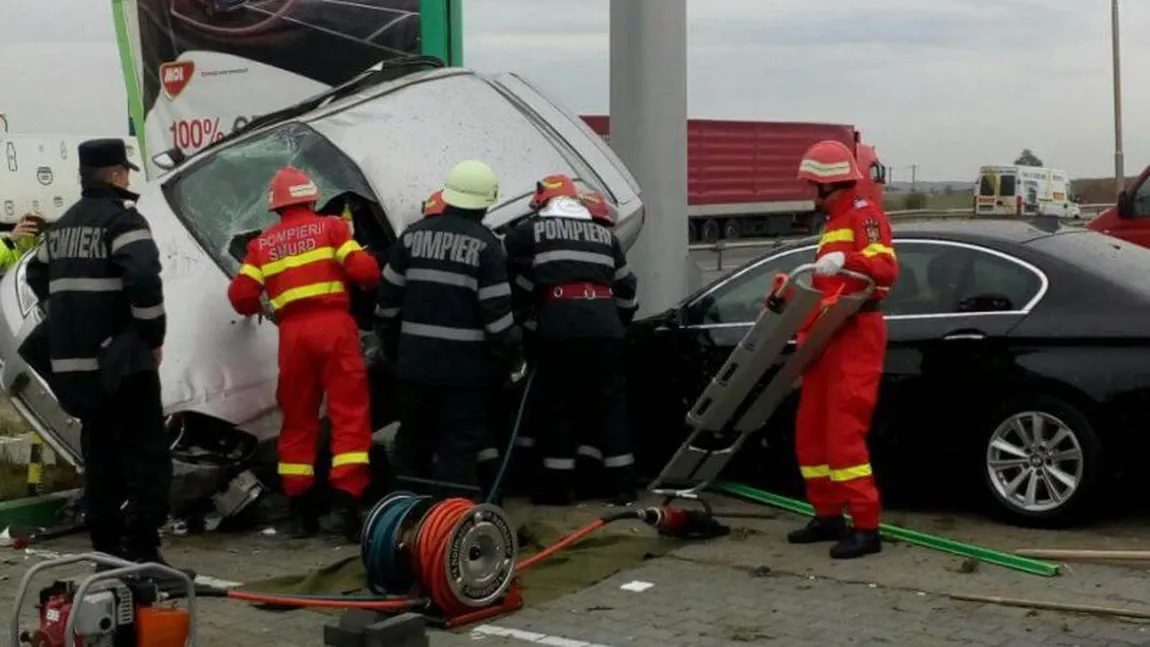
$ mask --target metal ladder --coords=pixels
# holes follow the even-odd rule
[[[719,475],[750,435],[763,427],[801,378],[806,369],[821,353],[837,329],[858,310],[876,288],[872,278],[850,271],[842,271],[840,275],[866,282],[866,287],[858,292],[827,296],[812,286],[813,263],[796,267],[789,276],[780,275],[763,311],[687,414],[686,421],[692,431],[657,477],[648,487],[649,492],[670,498],[698,500],[699,496]],[[805,340],[786,361],[733,426],[729,426],[733,417],[800,328],[819,309],[823,310],[809,331]],[[718,449],[701,447],[697,444],[703,438],[721,446],[722,441],[730,441]]]

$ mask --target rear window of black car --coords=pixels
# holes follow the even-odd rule
[[[1082,270],[1128,290],[1150,295],[1150,249],[1093,231],[1084,230],[1061,233],[1037,239],[1028,243],[1029,247],[1070,263]]]

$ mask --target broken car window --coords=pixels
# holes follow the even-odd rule
[[[181,173],[166,188],[169,201],[176,214],[207,252],[232,276],[238,271],[246,241],[276,222],[276,216],[267,209],[268,184],[277,170],[285,166],[294,166],[308,173],[321,190],[321,202],[347,191],[376,199],[356,165],[332,143],[306,124],[289,122],[266,133],[219,150],[201,162]]]

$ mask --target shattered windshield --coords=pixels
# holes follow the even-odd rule
[[[276,222],[276,216],[267,209],[267,187],[276,170],[289,165],[302,169],[311,176],[321,191],[321,203],[341,193],[350,192],[375,200],[374,194],[353,162],[328,140],[310,127],[301,123],[287,123],[256,137],[222,149],[177,176],[165,186],[170,204],[177,215],[193,235],[231,277],[238,271],[246,242]]]

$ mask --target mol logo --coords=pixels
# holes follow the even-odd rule
[[[159,71],[162,88],[168,99],[173,100],[186,88],[192,77],[196,66],[193,61],[166,62],[161,65]]]

